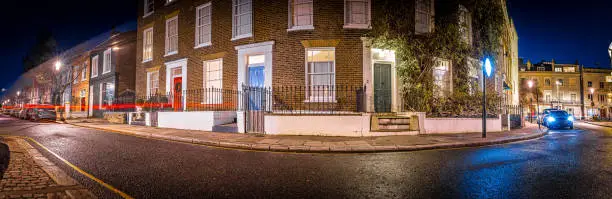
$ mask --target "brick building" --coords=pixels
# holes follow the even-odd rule
[[[104,112],[116,108],[112,106],[114,102],[119,102],[123,103],[124,99],[134,97],[135,86],[136,42],[136,31],[120,32],[116,32],[111,35],[109,39],[102,43],[92,50],[88,58],[91,60],[91,68],[90,66],[91,75],[89,89],[90,102],[89,112],[90,116],[102,117]]]
[[[69,62],[67,67],[71,67],[72,71],[71,80],[73,85],[71,85],[71,93],[70,93],[72,97],[71,102],[71,117],[87,117],[88,98],[89,76],[89,50],[81,54],[70,63]]]
[[[372,20],[384,15],[391,9],[403,9],[406,14],[401,20],[413,21],[414,29],[406,30],[408,34],[425,34],[433,32],[437,0],[403,0],[401,8],[393,7],[381,0],[282,0],[274,1],[252,0],[139,0],[136,64],[136,96],[165,95],[176,111],[184,110],[189,111],[195,106],[233,102],[240,96],[228,95],[225,90],[241,92],[244,86],[268,88],[272,96],[264,99],[272,108],[283,107],[292,111],[323,104],[336,110],[373,113],[402,112],[399,81],[397,77],[395,51],[386,49],[375,49],[366,35],[372,28]],[[214,125],[236,119],[240,123],[241,113],[234,110],[233,114],[227,112],[205,116],[195,112],[176,114],[161,112],[158,119],[161,127],[184,128],[203,130],[213,129],[196,127],[207,119],[187,121],[191,118],[214,117]],[[450,60],[439,59],[433,73],[436,85],[446,93],[452,92],[452,64]],[[462,29],[462,37],[470,44],[473,38],[470,11],[459,4],[460,19],[457,23],[465,23],[469,29]],[[506,39],[506,48],[512,49],[517,35],[510,24],[508,33],[515,37]],[[221,97],[213,100],[207,96],[209,90],[223,89]],[[516,84],[501,78],[518,78],[510,74],[500,74],[495,77],[511,85]],[[518,66],[510,70],[512,57],[508,63],[500,67],[499,71],[518,70]],[[473,76],[478,83],[480,69],[474,65]],[[360,90],[340,90],[354,85],[366,89]],[[181,121],[164,122],[171,114],[173,118],[181,118]],[[232,118],[219,122],[215,120],[221,117]],[[203,96],[190,94],[204,92]],[[242,96],[249,101],[252,96]],[[517,97],[507,97],[511,102]],[[172,123],[181,124],[173,127]],[[505,18],[511,23],[510,17]]]

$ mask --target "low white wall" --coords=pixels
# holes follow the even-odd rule
[[[370,129],[370,114],[365,114],[363,115],[340,115],[334,116],[320,115],[310,116],[306,115],[302,116],[298,115],[265,115],[265,131],[267,134],[278,135],[308,135],[331,136],[368,136]]]
[[[482,132],[482,118],[425,118],[425,130],[427,134],[442,134],[459,133],[463,133]],[[491,118],[487,119],[487,128],[486,128],[488,132],[498,132],[502,131],[502,123],[501,118]]]
[[[223,124],[231,123],[236,117],[236,112],[226,111],[205,111],[203,112],[158,112],[158,127],[165,128],[184,129],[191,130],[213,131],[213,126]]]

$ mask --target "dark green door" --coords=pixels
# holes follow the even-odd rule
[[[391,80],[391,64],[387,64],[375,63],[374,66],[374,94],[375,112],[391,112],[391,101],[392,103],[391,92],[392,87]]]

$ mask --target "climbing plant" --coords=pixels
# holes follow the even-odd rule
[[[396,68],[401,87],[401,95],[404,110],[411,111],[427,112],[430,116],[449,117],[478,117],[482,108],[481,102],[482,94],[478,84],[470,74],[474,73],[472,68],[480,66],[480,62],[485,56],[494,59],[500,54],[501,44],[505,22],[504,11],[505,7],[500,0],[454,0],[436,1],[435,27],[433,33],[415,35],[415,24],[414,11],[415,7],[409,3],[414,1],[381,0],[373,6],[380,6],[379,10],[384,10],[384,13],[377,13],[377,17],[372,22],[372,29],[368,35],[372,40],[372,47],[377,48],[394,50],[398,61]],[[434,94],[433,71],[437,57],[452,61],[452,77],[453,93],[446,95],[438,95]],[[461,29],[468,24],[459,24],[459,5],[466,7],[471,14],[473,39],[471,44],[462,39]],[[501,99],[499,93],[487,92],[488,108],[494,115]],[[487,85],[488,90],[493,90],[491,85]]]

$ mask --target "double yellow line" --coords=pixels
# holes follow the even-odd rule
[[[90,179],[105,187],[106,188],[115,193],[126,199],[132,199],[134,198],[130,196],[122,191],[121,191],[113,186],[99,179],[71,163],[50,150],[46,147],[37,141],[29,137],[25,136],[16,136],[0,135],[0,136],[5,137],[17,137],[21,138],[26,139],[36,144],[57,158],[76,171],[80,173]]]

